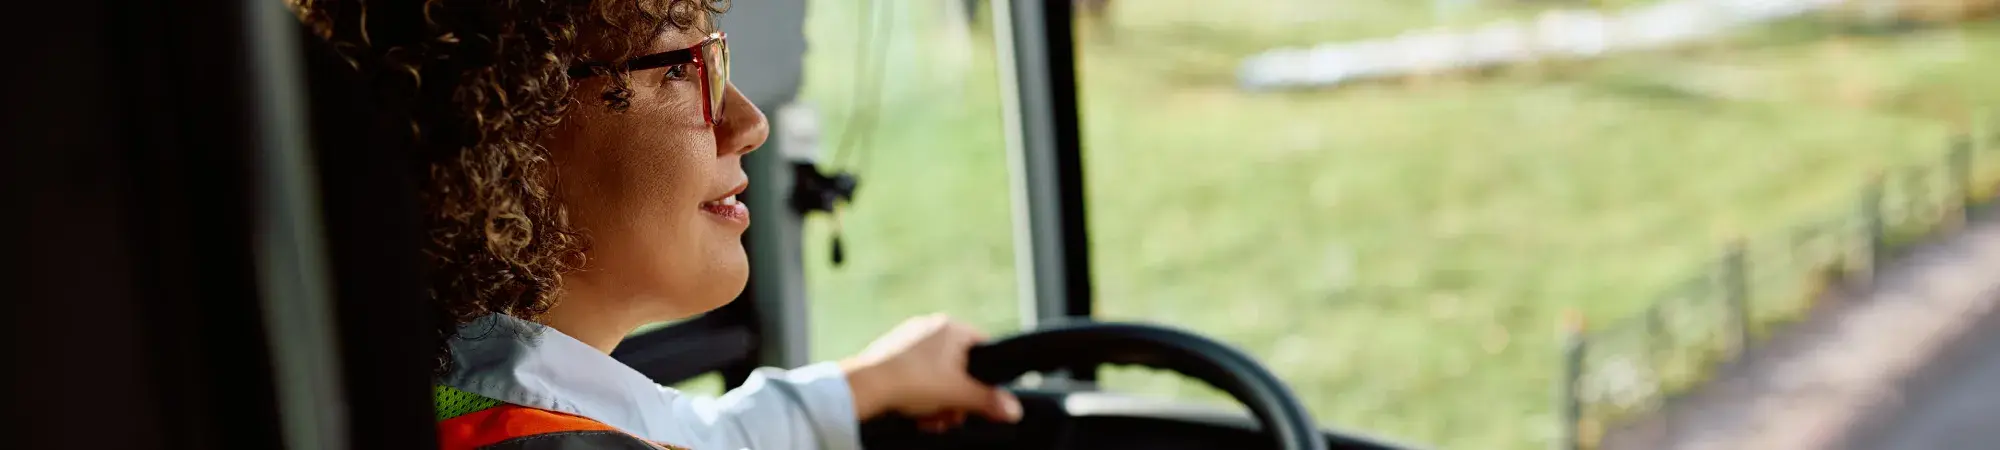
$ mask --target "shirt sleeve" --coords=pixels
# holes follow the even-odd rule
[[[689,447],[704,450],[860,450],[859,425],[853,406],[852,392],[843,372],[834,363],[820,363],[792,370],[765,368],[755,371],[741,387],[714,398],[683,395],[675,395],[673,401],[675,416],[695,419],[682,422],[688,427],[682,435],[698,441]]]

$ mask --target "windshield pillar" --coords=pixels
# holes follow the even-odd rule
[[[1013,194],[1015,255],[1024,329],[1031,329],[1042,323],[1067,318],[1086,318],[1092,315],[1093,298],[1089,265],[1089,249],[1084,204],[1084,189],[1076,83],[1072,15],[1069,2],[993,0],[994,29]],[[1094,379],[1094,369],[1074,371],[1077,379]]]

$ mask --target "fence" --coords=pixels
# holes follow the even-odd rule
[[[1987,128],[1955,137],[1939,160],[1886,173],[1869,180],[1859,191],[1852,209],[1795,227],[1771,239],[1730,241],[1718,258],[1694,276],[1666,291],[1641,313],[1593,330],[1576,323],[1567,330],[1559,399],[1562,435],[1558,445],[1565,450],[1595,448],[1605,433],[1624,420],[1653,409],[1701,383],[1719,365],[1736,360],[1779,327],[1801,317],[1827,289],[1842,285],[1867,285],[1885,261],[1925,237],[1960,227],[2000,192],[2000,119]]]

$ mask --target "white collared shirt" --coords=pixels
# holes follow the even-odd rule
[[[788,371],[771,368],[757,369],[742,386],[716,398],[690,396],[661,385],[591,346],[546,326],[495,313],[461,327],[460,332],[449,344],[456,365],[440,382],[444,385],[511,404],[566,413],[592,419],[647,440],[697,450],[859,450],[859,432],[851,391],[843,372],[832,363],[821,363]]]

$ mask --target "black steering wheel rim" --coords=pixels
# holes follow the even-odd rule
[[[969,356],[968,371],[975,378],[990,384],[1006,383],[1030,372],[1047,372],[1078,367],[1094,367],[1105,364],[1134,365],[1173,371],[1208,384],[1232,396],[1258,420],[1263,434],[1271,438],[1280,450],[1326,450],[1327,444],[1310,414],[1283,382],[1245,353],[1223,343],[1185,331],[1159,325],[1078,321],[1052,324],[974,348]]]

